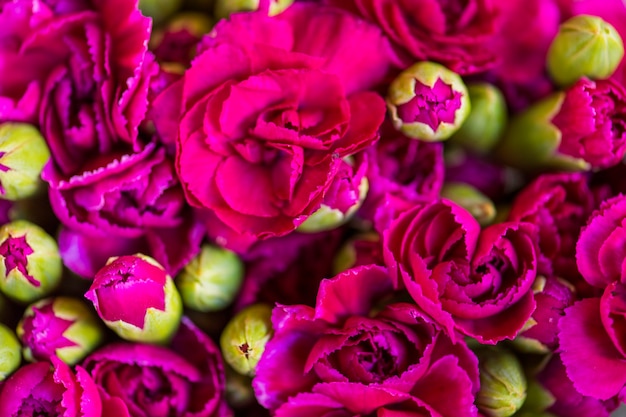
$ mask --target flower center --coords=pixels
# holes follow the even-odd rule
[[[453,90],[451,85],[438,78],[433,87],[428,86],[416,80],[414,91],[415,95],[409,102],[397,106],[398,117],[405,123],[422,123],[427,125],[435,132],[441,123],[454,124],[456,111],[461,107],[461,93]]]

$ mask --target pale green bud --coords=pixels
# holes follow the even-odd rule
[[[15,371],[19,368],[21,361],[21,346],[16,336],[12,330],[0,322],[0,382],[3,381]]]
[[[388,91],[387,104],[394,126],[408,137],[428,141],[441,141],[447,139],[459,129],[470,113],[470,100],[467,88],[460,76],[442,65],[432,62],[424,61],[413,65],[404,71],[393,80]]]
[[[441,191],[441,197],[448,199],[454,202],[464,208],[478,221],[481,226],[486,226],[492,223],[496,215],[496,209],[494,203],[486,196],[477,189],[469,184],[457,182],[445,183]]]
[[[591,79],[606,79],[612,75],[622,60],[624,53],[624,47],[621,37],[614,27],[599,17],[588,15],[577,15],[562,23],[548,51],[547,60],[547,68],[552,79],[561,86],[566,86],[574,83],[579,79],[586,76]]]
[[[243,375],[254,376],[257,365],[265,349],[265,345],[273,335],[271,320],[272,309],[269,305],[263,304],[256,304],[247,307],[236,314],[229,322],[226,326],[221,335],[220,340],[221,351],[225,361],[236,371]]]
[[[192,261],[187,264],[176,280],[184,305],[189,308],[204,312],[214,311],[223,309],[232,303],[242,284],[244,273],[244,265],[236,254],[226,249],[210,245],[203,245],[200,252]]]
[[[17,220],[0,227],[0,290],[10,298],[23,303],[29,303],[45,297],[55,289],[60,282],[62,271],[62,264],[56,241],[41,228],[34,224],[24,220]]]
[[[5,123],[0,125],[0,198],[11,200],[19,200],[35,194],[41,184],[40,174],[50,157],[50,152],[46,143],[39,130],[29,124],[19,123]]]
[[[259,0],[216,0],[215,3],[214,14],[216,18],[220,19],[229,17],[233,13],[258,10],[260,2]],[[270,4],[269,15],[273,16],[281,13],[293,4],[295,0],[272,0]]]
[[[467,85],[470,101],[472,106],[469,115],[458,131],[449,139],[461,145],[465,148],[480,154],[488,153],[496,144],[501,137],[505,130],[508,118],[506,101],[502,93],[498,88],[491,84],[482,82]]]
[[[160,24],[175,13],[179,9],[182,4],[182,0],[139,0],[139,8],[144,15],[152,18],[156,24]]]
[[[476,397],[476,405],[483,414],[490,417],[508,417],[513,415],[522,405],[526,399],[527,393],[527,382],[521,365],[515,355],[502,348],[496,347],[481,347],[475,351],[479,359],[480,389]]]

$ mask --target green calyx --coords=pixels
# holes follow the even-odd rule
[[[0,322],[0,382],[3,381],[15,371],[19,368],[21,361],[21,346],[16,336],[12,330]]]
[[[521,365],[516,356],[503,348],[493,347],[481,347],[475,351],[479,359],[480,389],[476,397],[476,404],[482,413],[490,417],[509,417],[519,410],[527,397],[527,381]]]
[[[265,349],[265,345],[273,335],[273,330],[271,322],[271,317],[272,309],[269,305],[263,304],[255,304],[242,310],[233,317],[224,329],[220,338],[220,346],[225,361],[237,372],[243,375],[254,376],[257,365]]]

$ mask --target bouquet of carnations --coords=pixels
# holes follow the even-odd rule
[[[0,417],[225,417],[230,416],[325,417],[354,416],[403,417],[609,417],[626,401],[626,68],[622,62],[626,32],[626,3],[615,0],[0,0]]]

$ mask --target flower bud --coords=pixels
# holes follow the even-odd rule
[[[187,264],[176,280],[184,305],[191,309],[203,312],[215,311],[223,309],[231,303],[241,287],[244,273],[244,265],[236,254],[226,249],[209,245],[203,245],[199,254]]]
[[[182,0],[139,0],[139,8],[144,15],[150,17],[154,20],[155,24],[159,24],[163,22],[177,11],[180,7],[182,3]]]
[[[441,197],[451,200],[465,209],[479,222],[481,226],[486,226],[492,223],[496,215],[496,211],[494,203],[486,196],[477,189],[471,185],[459,182],[452,182],[444,184],[441,193]]]
[[[467,118],[460,128],[451,138],[452,141],[461,145],[465,148],[480,154],[488,153],[496,144],[504,132],[507,122],[507,107],[505,99],[502,93],[498,88],[490,83],[474,83],[467,86],[469,97],[471,104],[471,110]]]
[[[33,126],[21,123],[5,123],[0,126],[0,199],[19,200],[35,194],[41,182],[40,175],[44,166],[50,158],[50,152],[40,132]]]
[[[366,176],[367,170],[367,162],[360,160],[356,166],[353,158],[347,158],[342,161],[342,165],[328,190],[320,207],[314,212],[302,223],[298,226],[297,231],[304,233],[316,233],[331,230],[341,226],[351,219],[361,206],[366,197],[369,190],[369,183]]]
[[[4,381],[10,375],[19,368],[21,360],[21,346],[16,336],[11,329],[0,322],[0,382]]]
[[[558,32],[549,48],[547,58],[547,68],[551,77],[558,85],[565,86],[570,85],[585,76],[592,79],[606,79],[612,75],[621,61],[624,54],[624,47],[622,39],[614,27],[599,17],[588,15],[577,15],[564,22],[559,28]]]
[[[150,257],[140,254],[110,258],[105,266],[97,272],[93,282],[85,297],[92,301],[100,317],[106,325],[122,338],[131,341],[151,343],[167,343],[178,329],[182,315],[182,301],[172,279],[161,265]]]
[[[507,417],[513,415],[524,403],[527,393],[527,382],[521,365],[515,355],[501,348],[495,347],[480,347],[476,352],[479,362],[480,384],[480,390],[476,397],[476,403],[480,411],[485,415],[491,417]]]
[[[258,10],[261,3],[261,0],[216,0],[215,3],[214,14],[216,18],[220,19],[229,17],[232,14],[237,12],[252,11]],[[294,3],[294,0],[269,0],[269,15],[271,16],[276,15],[281,13]]]
[[[51,356],[56,356],[68,365],[73,365],[79,362],[99,346],[104,336],[100,322],[91,309],[80,300],[68,297],[57,297],[38,301],[27,308],[17,328],[17,334],[22,342],[24,358],[30,362],[50,360]]]
[[[62,273],[62,264],[58,247],[54,239],[38,226],[25,220],[17,220],[0,227],[0,290],[10,298],[23,303],[29,303],[44,297],[56,288],[60,281]]]
[[[535,103],[524,111],[513,117],[502,139],[495,148],[494,152],[499,161],[507,165],[529,172],[551,169],[570,171],[581,171],[590,169],[590,164],[583,159],[557,152],[562,141],[562,132],[551,122],[559,112],[565,99],[565,93],[557,92]]]
[[[266,344],[273,334],[271,320],[272,308],[266,304],[255,304],[245,308],[239,312],[231,319],[222,332],[220,339],[220,345],[224,359],[234,370],[243,375],[254,376],[257,364],[263,354]]]
[[[388,93],[387,104],[395,127],[409,137],[429,141],[441,141],[448,138],[459,129],[470,113],[470,101],[467,89],[460,76],[443,66],[432,62],[424,61],[415,64],[403,72],[392,82]]]

